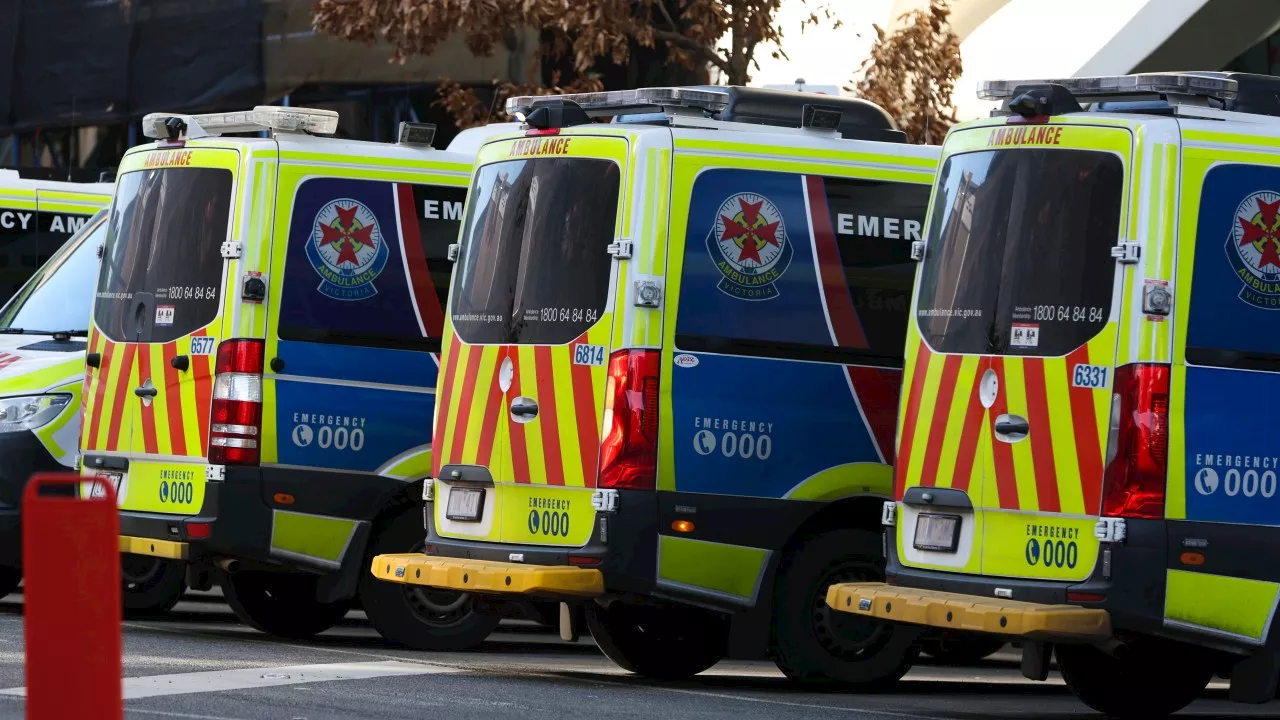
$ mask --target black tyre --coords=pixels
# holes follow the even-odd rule
[[[162,614],[169,611],[180,600],[185,589],[186,562],[126,553],[121,556],[121,574],[123,590],[122,606],[126,615],[138,617]]]
[[[586,607],[587,625],[596,643],[605,655],[625,670],[648,677],[672,680],[687,679],[711,667],[724,657],[727,649],[728,633],[728,620],[717,613],[680,605],[644,605],[613,602],[607,607],[591,601]]]
[[[774,659],[780,670],[791,679],[806,682],[836,682],[867,690],[890,686],[904,675],[918,655],[919,629],[832,610],[824,603],[828,588],[835,583],[884,580],[883,562],[879,535],[861,530],[835,530],[813,537],[784,559],[775,587],[774,620]]]
[[[322,632],[339,622],[350,609],[350,601],[320,602],[316,599],[318,576],[308,574],[247,570],[224,575],[220,583],[226,600],[234,612],[243,622],[265,633],[286,638],[306,638]]]
[[[501,617],[481,596],[452,590],[380,581],[369,572],[367,566],[361,573],[359,593],[364,610],[377,631],[387,640],[420,650],[451,651],[473,648],[481,644],[497,626]],[[421,509],[400,514],[392,520],[371,544],[370,556],[387,553],[421,552],[426,541]]]
[[[22,582],[23,576],[21,568],[0,567],[0,599],[14,592]]]
[[[1148,638],[1141,638],[1127,645],[1118,658],[1087,645],[1059,645],[1056,649],[1058,664],[1068,688],[1088,706],[1111,717],[1124,718],[1151,718],[1167,716],[1185,707],[1201,695],[1213,676],[1215,668],[1213,655],[1182,644]]]
[[[986,635],[943,631],[925,635],[920,641],[921,651],[942,663],[960,665],[977,663],[1002,649],[1008,642],[1003,638]]]

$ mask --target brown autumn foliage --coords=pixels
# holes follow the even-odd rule
[[[958,122],[953,100],[955,85],[963,70],[958,36],[951,30],[948,19],[951,12],[948,0],[931,0],[929,7],[901,15],[899,28],[890,33],[875,25],[877,38],[870,55],[859,68],[863,76],[852,89],[860,97],[880,105],[890,114],[914,144],[940,143],[949,128]]]
[[[353,42],[370,43],[383,40],[391,44],[393,61],[433,53],[444,40],[461,35],[474,55],[488,56],[509,37],[525,28],[537,28],[546,39],[541,52],[543,63],[568,57],[575,78],[556,79],[548,86],[527,77],[524,82],[494,81],[497,98],[490,108],[469,89],[447,82],[442,86],[438,102],[451,111],[462,127],[482,123],[494,115],[501,117],[501,99],[516,94],[551,94],[601,89],[595,71],[601,62],[627,64],[634,48],[665,48],[667,61],[688,68],[713,67],[719,70],[728,84],[745,85],[757,63],[756,54],[762,45],[773,45],[772,56],[785,57],[781,49],[784,32],[775,19],[784,0],[316,0],[313,22],[317,31]],[[798,0],[814,3],[804,24],[841,23],[828,6],[815,0]]]

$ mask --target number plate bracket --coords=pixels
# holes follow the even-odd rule
[[[472,488],[454,487],[449,489],[446,511],[446,518],[451,521],[462,522],[479,522],[482,516],[485,496],[485,488]]]
[[[915,529],[914,545],[915,549],[924,551],[953,553],[957,551],[961,524],[961,517],[957,515],[942,515],[923,513],[917,517]]]

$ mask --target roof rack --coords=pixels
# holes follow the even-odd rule
[[[538,107],[576,107],[574,112],[548,114],[554,123],[575,124],[594,118],[612,117],[615,122],[657,123],[682,123],[694,118],[788,128],[804,128],[834,132],[845,138],[905,143],[905,135],[897,129],[888,114],[879,106],[861,99],[800,92],[733,86],[691,86],[687,87],[661,87],[549,96],[520,96],[507,99],[506,112],[526,123]],[[544,117],[533,122],[547,122]]]
[[[1168,111],[1172,108],[1205,107],[1234,112],[1280,116],[1280,78],[1250,73],[1189,71],[1057,79],[984,81],[979,83],[977,95],[981,99],[1003,101],[1002,111],[1009,111],[1011,104],[1033,89],[1051,90],[1038,99],[1043,103],[1038,107],[1051,114],[1078,111],[1080,107],[1070,107],[1076,99],[1096,103],[1095,110],[1138,112]],[[1025,105],[1012,111],[1023,112],[1032,107]],[[1153,107],[1152,100],[1163,105]]]
[[[181,134],[193,139],[202,136],[216,136],[229,133],[258,132],[267,130],[330,135],[337,131],[338,113],[330,110],[275,106],[257,106],[251,110],[202,114],[164,113],[160,112],[147,114],[142,121],[145,136],[156,139],[177,139]]]

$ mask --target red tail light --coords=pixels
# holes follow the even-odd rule
[[[1167,476],[1170,369],[1169,365],[1135,364],[1116,368],[1107,455],[1102,497],[1102,516],[1163,519]]]
[[[628,350],[614,353],[610,358],[605,396],[605,406],[598,486],[604,488],[653,490],[656,486],[656,468],[658,437],[658,400],[660,353],[656,350]]]
[[[255,465],[259,463],[262,408],[262,375],[264,367],[265,344],[262,340],[237,339],[221,342],[217,352],[211,418],[209,460],[211,464],[232,465]]]

